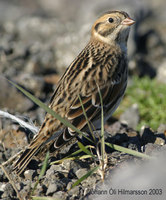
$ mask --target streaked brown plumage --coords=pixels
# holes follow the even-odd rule
[[[121,11],[111,11],[106,13],[98,19],[97,19],[92,28],[91,38],[88,44],[70,65],[61,78],[51,100],[50,108],[61,115],[62,117],[66,118],[74,125],[81,130],[88,131],[87,123],[83,113],[80,101],[78,97],[80,95],[86,111],[88,118],[97,130],[100,126],[100,115],[101,111],[100,106],[100,101],[97,84],[99,87],[102,95],[104,107],[104,116],[106,121],[109,118],[118,106],[124,94],[127,84],[127,43],[129,32],[129,26],[135,22],[126,13]],[[47,114],[38,134],[34,138],[30,144],[15,164],[15,169],[19,175],[31,160],[33,156],[37,154],[39,150],[46,145],[58,149],[76,135],[74,131],[65,127],[57,120],[49,114]],[[53,136],[54,134],[54,139],[49,139]]]

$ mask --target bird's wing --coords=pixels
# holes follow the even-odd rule
[[[99,93],[99,89],[102,97],[104,111],[105,110],[109,109],[110,111],[114,106],[119,98],[124,94],[124,91],[126,87],[121,79],[119,82],[112,82],[112,84],[108,85],[108,84],[105,86],[101,88],[96,86],[95,91],[88,96],[84,96],[80,94],[80,99],[78,96],[75,100],[70,109],[66,115],[67,119],[69,119],[74,126],[81,130],[82,129],[87,125],[87,121],[84,114],[82,107],[83,106],[87,116],[88,120],[92,123],[99,119],[101,115],[101,102]],[[72,132],[72,131],[69,127],[70,132]],[[81,98],[81,103],[80,101]]]
[[[114,62],[107,64],[103,65],[102,61],[99,61],[99,59],[97,64],[85,60],[89,58],[85,57],[84,62],[80,62],[79,57],[76,64],[70,66],[70,70],[67,70],[62,81],[64,84],[66,80],[67,87],[66,91],[70,91],[69,95],[71,96],[72,102],[71,100],[65,116],[70,122],[80,130],[87,131],[87,120],[83,111],[83,106],[90,124],[93,124],[92,129],[96,128],[96,129],[100,127],[100,123],[99,119],[101,118],[101,102],[100,100],[99,89],[101,94],[105,113],[110,116],[116,108],[120,101],[119,101],[122,97],[126,88],[127,82],[127,76],[123,76],[126,71],[120,74],[119,71],[113,75],[112,69],[116,68],[120,69],[121,65],[118,60],[116,56],[114,56]],[[64,140],[67,141],[76,134],[75,131],[68,127],[63,134],[58,137],[54,144],[55,148],[60,147],[63,143]],[[78,63],[81,63],[82,69],[79,74],[79,68],[72,71],[72,67],[79,65]],[[54,95],[55,99],[59,96],[61,87],[59,85],[59,88]],[[103,77],[99,77],[101,69],[102,67],[102,73]],[[68,85],[66,79],[70,77],[72,79],[68,79]],[[67,72],[70,71],[70,76],[68,76]],[[56,107],[55,103],[52,107]],[[111,73],[111,79],[109,76]],[[70,102],[65,102],[68,104]],[[93,126],[97,125],[97,127]]]
[[[66,118],[76,127],[80,130],[87,131],[88,128],[87,121],[88,118],[88,121],[91,126],[92,130],[98,129],[100,127],[101,111],[101,102],[98,90],[98,88],[96,85],[96,92],[91,93],[89,96],[83,96],[80,94],[75,100],[66,114]],[[100,90],[103,102],[103,107],[105,111],[105,113],[108,112],[110,116],[117,106],[116,105],[116,104],[123,95],[125,89],[124,85],[122,81],[116,84],[115,85],[115,81],[112,85],[107,85],[101,89]],[[64,132],[59,136],[55,139],[55,141],[53,145],[55,149],[59,148],[76,135],[76,132],[70,128],[66,128]],[[83,107],[86,113],[87,119],[86,119],[82,106]],[[94,126],[97,125],[97,127]]]

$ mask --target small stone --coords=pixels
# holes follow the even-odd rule
[[[69,190],[70,190],[73,184],[73,182],[69,182],[67,185],[66,189]]]
[[[76,175],[78,178],[79,179],[87,173],[89,171],[85,168],[82,168],[76,171]]]
[[[161,67],[160,65],[157,71],[157,77],[156,77],[158,81],[163,82],[161,83],[166,83],[166,60],[164,60],[164,61],[161,65]]]
[[[166,131],[166,124],[160,124],[160,125],[157,130],[157,131],[160,135],[160,133],[165,133]]]
[[[47,190],[46,195],[50,195],[54,193],[58,190],[58,187],[57,182],[51,182],[49,185]]]
[[[15,194],[15,192],[11,184],[10,183],[6,183],[8,184],[5,184],[4,188],[4,192],[2,196],[3,200],[4,198],[8,199],[12,199]]]
[[[4,191],[5,189],[6,183],[5,185],[4,183],[0,185],[0,191]]]
[[[30,180],[32,180],[32,178],[35,172],[35,170],[26,170],[24,173],[25,179]]]
[[[73,178],[72,180],[70,179],[72,181],[68,182],[66,189],[69,190],[70,190],[72,186],[72,185],[78,180]]]
[[[134,104],[129,108],[120,116],[120,120],[121,122],[126,124],[130,127],[134,129],[137,127],[139,120],[139,116],[138,105],[136,104]]]
[[[71,189],[68,193],[70,195],[72,195],[72,197],[77,196],[79,196],[80,190],[79,186],[75,186],[75,187]]]
[[[46,174],[46,178],[49,179],[50,179],[51,176],[52,178],[52,179],[57,177],[59,173],[59,172],[63,171],[62,165],[53,165],[50,167],[51,168],[47,170]]]
[[[30,180],[25,180],[24,182],[20,182],[19,184],[20,185],[16,187],[18,188],[20,194],[23,199],[27,199],[26,198],[30,190],[30,188],[34,188],[35,182],[33,182]]]
[[[65,192],[59,191],[55,193],[54,193],[52,197],[54,197],[56,199],[65,199]]]
[[[95,185],[97,180],[96,176],[94,174],[90,176],[82,182],[82,186],[87,188]]]
[[[116,122],[111,125],[107,124],[106,127],[106,131],[110,133],[112,136],[119,132],[120,130],[122,125],[121,124],[118,120],[117,122]]]
[[[164,139],[160,137],[156,137],[155,144],[163,146],[164,144],[165,146],[165,139]]]
[[[50,168],[50,170],[52,170],[56,172],[62,171],[63,169],[62,165],[52,165]]]
[[[153,153],[161,150],[162,146],[157,144],[155,144],[149,143],[145,145],[145,152],[144,153],[148,155],[152,155]]]
[[[83,195],[86,196],[90,191],[90,189],[89,188],[85,188],[84,191]]]
[[[63,165],[67,171],[68,169],[68,172],[71,168],[71,162],[70,161],[66,159],[66,161],[65,159],[62,163],[62,167]]]

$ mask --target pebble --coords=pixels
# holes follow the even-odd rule
[[[6,185],[5,183],[1,184],[0,185],[0,191],[3,192],[4,192]]]
[[[158,133],[165,133],[166,131],[166,124],[160,124],[160,125],[157,130]]]
[[[88,170],[85,168],[80,168],[80,169],[76,171],[76,175],[78,178],[79,179],[86,174],[87,174]]]
[[[120,116],[120,120],[121,122],[126,124],[130,127],[134,129],[136,129],[137,126],[140,118],[139,115],[138,104],[133,104],[130,108],[126,109],[124,113]]]
[[[157,77],[156,77],[159,82],[166,83],[166,60],[164,60],[158,69],[157,73]]]
[[[68,190],[68,195],[71,195],[73,197],[79,196],[80,191],[80,187],[78,186],[76,186],[73,188],[69,191]]]
[[[4,188],[3,186],[4,192],[2,195],[2,199],[6,199],[4,198],[8,199],[12,199],[15,195],[15,191],[10,183],[6,183],[8,184],[5,184]]]
[[[156,137],[155,144],[161,145],[161,146],[165,145],[165,139],[158,137]]]
[[[51,182],[49,185],[47,190],[46,195],[50,195],[54,193],[58,190],[58,185],[56,181],[55,182]]]
[[[157,144],[149,143],[145,145],[145,153],[144,151],[145,154],[150,155],[155,152],[160,151],[161,151],[162,146]]]
[[[24,173],[25,179],[30,180],[34,179],[33,178],[33,176],[35,172],[35,170],[26,170]]]
[[[67,185],[66,189],[69,190],[70,190],[73,184],[73,182],[76,182],[78,180],[73,181],[73,179],[71,183],[70,181]]]
[[[63,199],[61,200],[66,199],[65,196],[66,198],[65,192],[61,191],[59,191],[55,193],[52,195],[53,198],[58,199]]]

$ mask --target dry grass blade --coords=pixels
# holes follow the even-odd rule
[[[79,148],[83,151],[88,155],[95,159],[95,156],[85,147],[82,143],[78,142],[78,144]]]
[[[62,161],[69,160],[81,160],[93,157],[89,155],[84,155],[82,156],[68,157],[67,157],[63,159],[52,162],[51,165],[56,164],[60,164],[64,162]]]
[[[2,163],[2,166],[6,166],[10,163],[17,159],[18,159],[18,158],[24,150],[22,150],[20,151],[16,154],[11,157],[11,158],[6,161]]]
[[[101,157],[102,158],[98,160],[100,161],[101,169],[99,171],[101,175],[103,181],[104,179],[105,173],[105,169],[107,166],[107,161],[108,163],[107,156],[107,155],[105,151],[105,145],[104,130],[104,114],[103,105],[103,101],[99,86],[97,85],[100,98],[101,106],[101,155],[100,157],[100,152],[98,150],[97,153],[99,158]]]
[[[17,117],[7,112],[0,110],[0,116],[4,118],[8,118],[18,123],[21,127],[26,128],[30,130],[34,133],[37,133],[39,130],[40,129],[33,124],[32,123],[28,123]]]
[[[18,200],[23,200],[23,199],[18,191],[15,183],[11,176],[10,176],[6,170],[3,165],[0,165],[1,168],[8,179],[10,183],[13,187],[16,193],[18,198],[20,199]]]
[[[127,153],[134,156],[147,159],[151,159],[153,158],[148,155],[135,151],[121,146],[109,143],[105,143],[106,145],[113,149],[120,151],[124,153]]]

